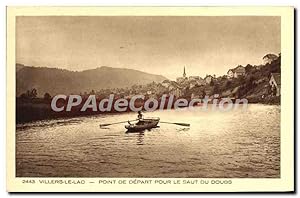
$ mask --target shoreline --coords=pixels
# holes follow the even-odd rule
[[[70,119],[74,118],[90,116],[101,115],[113,115],[126,113],[133,112],[130,108],[127,108],[126,111],[120,112],[114,110],[110,111],[93,111],[90,109],[84,112],[80,111],[82,105],[74,108],[70,111],[54,112],[51,108],[50,101],[45,101],[42,99],[36,99],[32,101],[27,101],[25,102],[17,98],[16,107],[16,124],[25,124],[38,121],[49,120],[54,120],[64,118],[70,118]],[[248,100],[248,104],[276,105],[280,105],[280,99],[279,97],[272,100]],[[166,101],[164,108],[160,109],[154,111],[160,110],[164,110],[168,109]],[[140,102],[136,104],[136,107],[140,107],[144,104]],[[174,102],[171,109],[174,109]],[[212,103],[208,103],[208,105],[212,105]],[[147,112],[143,108],[142,111]],[[201,105],[198,106],[201,107]]]

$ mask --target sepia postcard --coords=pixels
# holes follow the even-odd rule
[[[7,7],[7,191],[12,192],[294,192],[294,7]]]

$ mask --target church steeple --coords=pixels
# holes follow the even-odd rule
[[[183,75],[184,79],[186,76],[185,67],[184,65],[184,70]]]

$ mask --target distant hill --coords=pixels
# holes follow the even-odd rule
[[[160,75],[155,75],[131,69],[115,68],[107,67],[105,66],[94,69],[78,72],[62,69],[42,67],[33,67],[25,66],[21,64],[16,64],[16,84],[17,96],[31,89],[36,88],[38,92],[38,96],[43,96],[47,91],[50,95],[63,94],[77,94],[87,92],[93,90],[97,91],[101,89],[110,88],[122,88],[129,87],[135,84],[142,85],[153,82],[161,82],[167,78]]]

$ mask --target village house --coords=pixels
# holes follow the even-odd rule
[[[170,94],[175,96],[177,98],[181,97],[183,94],[182,95],[182,90],[180,88],[176,88],[172,90],[171,90]]]
[[[205,75],[207,76],[203,79],[205,80],[206,84],[210,84],[212,82],[213,78],[213,76],[209,75]]]
[[[183,94],[182,88],[183,90],[183,88],[179,86],[176,82],[172,82],[169,87],[169,92],[170,94],[175,96],[177,98],[181,97]]]
[[[191,95],[191,99],[199,99],[201,97],[195,93],[192,93]]]
[[[162,82],[162,86],[166,87],[167,88],[168,88],[170,84],[170,80],[165,80]]]
[[[229,69],[227,73],[227,77],[229,78],[233,78],[234,76],[234,70],[233,69]]]
[[[201,98],[200,99],[205,97],[205,95],[204,88],[202,87],[196,87],[192,89],[191,92],[191,99],[197,99]]]
[[[200,79],[200,77],[198,76],[189,76],[188,80],[189,78],[189,81],[197,80],[196,81]]]
[[[167,91],[167,87],[163,86],[162,84],[158,84],[158,85],[155,89],[155,94],[160,95],[162,95]]]
[[[246,72],[245,67],[244,67],[240,65],[236,67],[236,68],[228,70],[227,74],[227,78],[231,79],[232,78],[237,78],[241,76],[244,76]]]
[[[176,80],[177,83],[184,87],[191,87],[191,88],[197,85],[205,85],[206,83],[204,79],[203,79],[199,76],[191,76],[187,77],[185,68],[184,66],[183,76],[181,77],[177,77]],[[166,86],[168,82],[166,80],[162,83],[164,83],[164,86]]]
[[[271,88],[271,92],[272,96],[280,96],[281,94],[281,74],[279,73],[271,73],[271,75],[269,83]]]
[[[176,80],[177,83],[182,83],[186,81],[187,79],[188,78],[181,77],[177,77]]]
[[[189,88],[191,89],[197,85],[198,85],[198,82],[195,80],[190,80],[189,83]]]
[[[244,76],[246,72],[244,67],[240,65],[239,66],[235,68],[234,73],[234,78],[238,78],[240,76]]]
[[[197,84],[200,85],[205,85],[206,83],[206,81],[204,79],[200,78],[197,80]]]
[[[271,62],[277,59],[279,57],[274,54],[266,54],[263,58],[263,63],[264,65],[269,64],[273,63]]]

